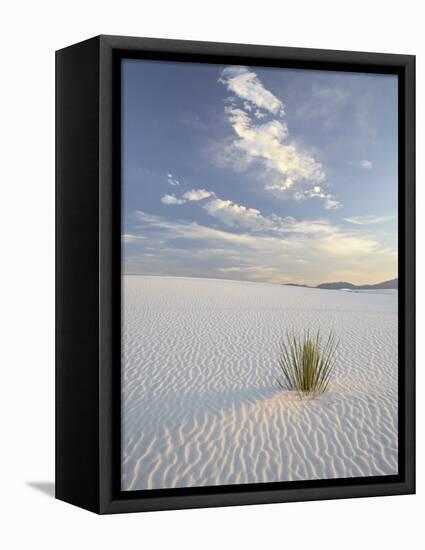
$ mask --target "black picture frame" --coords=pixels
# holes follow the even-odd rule
[[[110,36],[99,36],[56,52],[56,498],[100,514],[310,500],[409,494],[415,492],[415,56],[353,52]],[[120,274],[121,270],[120,181],[120,80],[117,73],[121,57],[149,59],[366,72],[397,74],[399,81],[399,202],[399,474],[395,476],[172,489],[121,492],[120,487]]]

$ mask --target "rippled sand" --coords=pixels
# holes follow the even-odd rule
[[[131,490],[397,474],[397,293],[354,293],[234,281],[165,277],[125,276],[123,280],[123,369],[122,373],[123,423],[122,490]],[[327,333],[331,329],[341,338],[335,374],[328,392],[319,397],[301,400],[291,392],[281,390],[275,380],[279,341],[286,330],[309,328]]]

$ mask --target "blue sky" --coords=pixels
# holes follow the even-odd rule
[[[395,76],[335,72],[134,60],[124,60],[122,66],[122,99],[123,273],[206,277],[282,283],[289,282],[315,284],[326,281],[344,280],[355,283],[374,283],[397,276],[397,80]]]

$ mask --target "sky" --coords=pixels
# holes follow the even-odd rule
[[[388,75],[139,60],[122,60],[122,227],[123,273],[132,274],[219,278],[280,283],[316,284],[332,281],[346,281],[356,284],[375,283],[397,277],[397,76]]]

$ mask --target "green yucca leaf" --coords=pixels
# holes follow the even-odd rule
[[[335,364],[335,354],[339,343],[331,332],[326,340],[322,345],[322,340],[319,329],[315,337],[311,337],[309,331],[305,332],[302,339],[295,334],[290,335],[286,333],[286,340],[283,340],[280,345],[280,356],[278,362],[279,370],[281,375],[277,380],[282,389],[296,390],[301,395],[323,393],[327,389]]]

